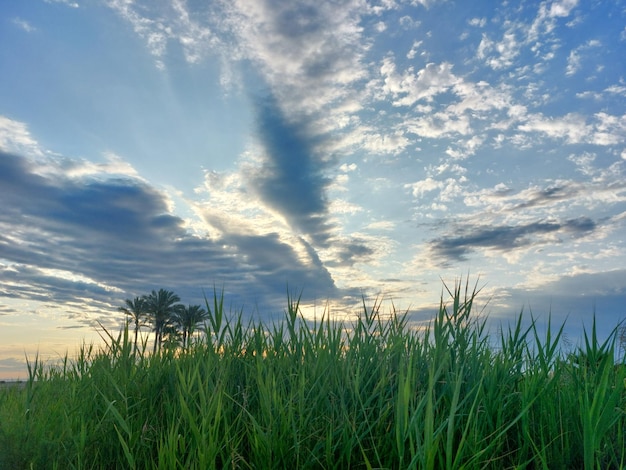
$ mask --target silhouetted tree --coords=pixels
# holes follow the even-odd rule
[[[177,327],[174,322],[174,320],[171,322],[165,325],[162,331],[162,335],[161,347],[170,350],[174,350],[181,345],[182,337],[181,331]]]
[[[134,325],[134,351],[136,355],[137,350],[138,334],[140,328],[144,325],[143,321],[145,318],[147,313],[146,306],[146,302],[144,297],[136,297],[133,299],[125,299],[125,306],[119,307],[119,310],[130,317]]]
[[[157,347],[160,348],[163,338],[164,329],[173,322],[175,315],[179,308],[180,297],[173,292],[161,288],[158,292],[154,290],[148,295],[144,297],[146,304],[146,309],[148,314],[151,318],[153,325],[153,330],[155,333],[155,340],[152,353],[156,353]]]
[[[188,348],[192,336],[199,324],[204,323],[208,317],[207,311],[199,305],[190,305],[187,307],[181,306],[175,314],[174,319],[176,325],[182,333],[182,344],[183,348]]]

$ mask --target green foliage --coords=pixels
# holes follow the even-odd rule
[[[326,310],[320,320],[306,321],[300,312],[300,297],[289,295],[284,321],[267,325],[251,321],[245,324],[241,311],[229,317],[223,312],[223,291],[206,300],[202,316],[206,323],[201,341],[189,342],[190,328],[181,348],[163,348],[152,354],[144,342],[138,345],[128,327],[115,336],[103,329],[106,347],[99,351],[85,344],[76,359],[65,358],[61,366],[47,367],[36,358],[28,364],[30,379],[20,386],[0,388],[0,469],[57,468],[205,469],[210,468],[362,468],[485,469],[528,468],[559,469],[623,469],[626,462],[626,366],[613,362],[617,331],[604,343],[599,343],[594,325],[581,350],[567,356],[559,347],[563,328],[548,327],[542,336],[534,320],[525,329],[522,315],[496,338],[485,334],[485,320],[471,311],[478,289],[459,285],[448,291],[450,302],[442,302],[436,318],[424,329],[410,329],[407,313],[383,313],[378,299],[351,322],[334,321]],[[172,293],[164,292],[162,305],[174,305]],[[161,323],[160,330],[166,345],[168,321]]]

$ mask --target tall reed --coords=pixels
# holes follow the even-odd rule
[[[624,366],[613,363],[617,329],[602,344],[598,339],[595,323],[578,351],[569,354],[560,347],[563,328],[548,327],[542,336],[533,318],[526,328],[522,313],[511,325],[489,335],[486,320],[474,311],[477,289],[464,284],[447,291],[450,301],[442,301],[436,316],[424,330],[412,329],[408,312],[383,312],[380,300],[363,309],[353,321],[338,321],[326,310],[320,320],[308,321],[300,314],[300,298],[289,296],[284,321],[267,325],[254,320],[245,321],[241,311],[227,316],[223,308],[223,292],[205,300],[209,317],[203,340],[183,350],[167,349],[151,355],[144,341],[136,350],[126,328],[116,335],[103,330],[106,346],[102,350],[83,344],[76,359],[65,358],[59,366],[44,366],[37,357],[28,363],[29,377],[23,389],[15,387],[0,389],[0,469],[42,468],[181,468],[190,469],[225,468],[360,468],[487,469],[520,468],[569,469],[624,468],[626,460],[626,395]]]

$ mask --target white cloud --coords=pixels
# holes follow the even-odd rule
[[[552,32],[556,24],[556,18],[563,18],[568,16],[578,3],[578,0],[566,0],[558,1],[558,0],[551,3],[545,1],[541,3],[536,17],[528,32],[528,42],[534,42],[538,40],[541,34],[546,34]]]
[[[441,138],[456,134],[469,135],[472,131],[470,123],[470,118],[465,114],[457,116],[447,113],[436,113],[431,116],[405,120],[404,125],[407,131],[422,137],[435,138]]]
[[[626,114],[619,116],[611,115],[604,112],[599,112],[594,115],[593,129],[588,142],[598,145],[608,146],[623,143],[626,139]]]
[[[577,6],[579,0],[562,0],[560,1],[555,1],[550,5],[550,9],[548,13],[548,17],[566,17],[570,15],[571,10]]]
[[[429,63],[422,69],[417,72],[411,67],[403,73],[398,73],[392,57],[386,57],[383,61],[380,71],[384,81],[383,90],[385,94],[390,94],[394,99],[393,106],[410,106],[421,100],[429,102],[433,100],[435,96],[448,90],[461,80],[452,73],[452,64],[444,62],[439,64]]]
[[[118,155],[112,152],[104,152],[105,163],[97,163],[90,161],[75,161],[75,165],[71,167],[67,167],[63,170],[65,175],[69,177],[80,177],[104,175],[109,176],[113,175],[130,177],[140,179],[139,174],[133,166]]]
[[[500,42],[494,44],[494,43],[489,44],[489,50],[493,50],[496,54],[488,58],[487,64],[495,70],[498,70],[509,67],[514,63],[514,59],[519,55],[520,50],[520,46],[516,37],[515,33],[509,31],[504,34]]]
[[[76,2],[69,0],[43,0],[47,3],[58,3],[63,4],[69,7],[76,8],[80,7],[78,6],[80,5]]]
[[[419,48],[423,43],[423,41],[414,41],[412,46],[409,52],[407,53],[406,57],[409,59],[414,59],[417,54]]]
[[[498,41],[491,39],[487,33],[483,33],[476,54],[477,58],[484,61],[488,66],[495,70],[500,70],[511,67],[521,52],[522,47],[526,45],[523,39],[525,27],[524,23],[507,21],[505,25],[506,28],[502,34],[502,38]]]
[[[133,2],[126,0],[108,0],[107,5],[118,13],[121,17],[132,25],[134,32],[140,36],[145,41],[149,51],[156,59],[156,66],[160,69],[164,69],[165,65],[162,59],[166,49],[167,41],[172,35],[171,28],[161,21],[154,20],[141,16],[138,12],[133,9]]]
[[[315,2],[287,2],[279,5],[266,1],[251,2],[235,0],[229,10],[229,20],[247,56],[260,66],[260,71],[281,101],[281,106],[295,116],[301,113],[314,114],[331,104],[338,105],[351,94],[347,86],[367,76],[368,72],[361,62],[367,47],[361,41],[362,28],[359,24],[360,15],[363,11],[361,2],[354,0],[346,2],[341,6]]]
[[[173,16],[176,20],[174,32],[180,44],[182,45],[186,60],[190,63],[198,63],[208,51],[213,50],[219,45],[219,41],[213,34],[210,28],[202,25],[198,22],[193,20],[188,12],[186,3],[182,0],[173,0],[172,4],[175,14]]]
[[[330,140],[321,147],[325,153],[335,154],[338,153],[349,154],[359,149],[363,149],[372,154],[387,154],[396,155],[406,149],[411,142],[405,135],[405,130],[398,130],[385,134],[378,132],[373,126],[355,125],[349,130],[343,133],[336,138]]]
[[[195,211],[204,222],[204,230],[216,237],[228,234],[237,234],[254,236],[278,233],[282,240],[294,245],[303,257],[303,250],[298,241],[292,238],[288,223],[283,216],[277,212],[267,207],[257,198],[251,197],[246,186],[246,173],[255,171],[255,163],[244,155],[239,171],[218,173],[214,171],[206,172],[203,185],[196,189],[196,194],[201,197],[200,201],[194,201],[190,202]]]
[[[593,219],[601,218],[603,214],[610,214],[611,207],[626,200],[625,167],[623,162],[616,162],[607,169],[595,164],[596,155],[592,153],[583,152],[569,155],[568,160],[576,166],[582,177],[577,180],[569,179],[547,179],[537,184],[532,184],[525,188],[517,190],[509,184],[501,183],[492,188],[487,188],[465,193],[464,198],[465,205],[478,210],[467,216],[482,223],[497,225],[527,224],[537,220],[556,218],[566,219],[587,216]],[[612,223],[604,222],[604,227],[610,227]]]
[[[48,155],[46,159],[39,160],[35,173],[46,177],[57,178],[83,179],[88,177],[106,179],[112,177],[126,177],[145,182],[133,166],[118,155],[112,152],[103,152],[104,162],[98,162],[82,159],[74,159],[62,157],[54,155]]]
[[[590,91],[586,91],[582,92],[576,93],[576,97],[582,99],[590,99],[601,100],[603,96],[602,93]]]
[[[577,0],[565,0],[550,2],[545,1],[540,4],[532,24],[528,24],[522,21],[508,20],[504,21],[504,30],[500,40],[495,40],[485,32],[477,49],[476,56],[494,70],[500,70],[513,67],[523,48],[529,47],[539,60],[535,64],[533,68],[538,75],[544,71],[544,63],[554,59],[559,45],[558,39],[552,35],[558,18],[567,17],[576,6],[578,2]]]
[[[596,158],[596,154],[592,153],[584,152],[581,154],[571,154],[567,159],[572,162],[576,165],[578,169],[583,175],[590,176],[594,174],[595,170],[593,164]]]
[[[456,143],[457,149],[453,149],[449,146],[445,152],[455,160],[461,160],[475,154],[477,150],[483,143],[485,139],[481,136],[475,135],[467,140],[462,140]]]
[[[483,18],[473,18],[468,21],[468,23],[469,25],[482,28],[483,27],[486,25],[487,21],[485,17],[481,17]]]
[[[368,224],[365,228],[367,230],[382,230],[389,231],[393,230],[396,226],[397,225],[390,221],[378,221],[376,222],[372,222]]]
[[[401,130],[393,134],[387,135],[378,134],[378,133],[365,135],[362,144],[363,148],[369,152],[375,154],[394,154],[396,155],[403,151],[410,143],[409,139],[405,137]]]
[[[567,60],[566,75],[570,76],[576,73],[580,69],[581,65],[581,59],[579,54],[577,50],[572,50],[569,55]]]
[[[401,27],[408,30],[409,29],[415,29],[419,27],[421,23],[419,20],[416,20],[411,17],[407,15],[405,15],[399,19],[399,23]]]
[[[338,191],[346,191],[348,190],[346,186],[350,179],[350,177],[346,174],[340,174],[335,177],[335,178],[329,189],[331,190]]]
[[[596,48],[601,46],[601,42],[597,40],[590,40],[584,44],[572,50],[569,55],[567,61],[566,71],[566,75],[570,76],[581,70],[582,58],[583,55],[587,55],[592,48]]]
[[[447,178],[446,180],[440,196],[440,201],[445,202],[451,202],[458,197],[462,196],[465,191],[463,186],[468,180],[465,176],[461,176],[458,178]]]
[[[375,29],[378,33],[384,32],[387,28],[387,24],[381,21],[376,24]]]
[[[508,90],[504,87],[498,88],[493,88],[487,83],[483,81],[476,83],[471,83],[464,81],[460,81],[454,85],[454,90],[462,100],[448,106],[446,110],[459,114],[469,111],[474,115],[480,112],[489,111],[493,109],[509,109],[509,115],[519,112],[521,108],[512,104],[512,98]]]
[[[410,184],[406,184],[404,188],[410,189],[413,197],[417,198],[421,198],[426,192],[430,192],[442,188],[444,183],[441,181],[436,180],[430,177]]]
[[[480,59],[485,59],[490,51],[493,50],[495,43],[484,33],[483,33],[481,41],[477,49],[477,57]]]
[[[356,204],[338,198],[334,198],[329,207],[329,213],[336,215],[353,215],[364,211],[364,208]]]
[[[219,42],[210,29],[191,18],[187,5],[181,0],[173,0],[168,5],[173,10],[162,15],[155,14],[153,19],[143,15],[146,10],[128,0],[107,0],[107,5],[132,25],[134,31],[145,41],[149,51],[155,58],[155,63],[158,69],[165,69],[164,57],[166,53],[168,42],[173,40],[181,45],[186,60],[190,63],[197,63],[207,53],[218,48]]]
[[[439,191],[439,194],[434,198],[437,203],[442,203],[450,202],[463,194],[463,183],[467,182],[467,178],[463,175],[458,178],[447,178],[444,180],[436,180],[431,177],[412,183],[403,185],[405,188],[410,190],[414,198],[419,199],[424,198],[425,194],[435,191]]]
[[[239,61],[251,61],[264,86],[269,87],[281,112],[291,121],[306,125],[305,133],[321,135],[354,125],[352,118],[362,107],[364,92],[354,83],[369,76],[369,69],[362,61],[370,46],[363,38],[362,15],[376,14],[397,7],[394,2],[387,2],[372,8],[361,0],[348,0],[340,5],[308,0],[297,2],[274,2],[269,0],[220,2],[209,3],[201,12],[195,11],[184,0],[175,0],[157,6],[151,10],[129,0],[107,0],[109,6],[131,24],[136,33],[144,40],[159,69],[165,69],[169,43],[179,43],[188,63],[197,63],[209,54],[215,54],[223,59],[221,82],[226,86],[233,86],[233,80],[242,79],[236,74]]]
[[[17,26],[21,29],[28,33],[31,33],[37,31],[37,28],[36,28],[27,21],[18,17],[11,19],[11,22]]]
[[[455,173],[453,174],[460,175],[464,174],[468,171],[466,168],[461,166],[457,163],[446,162],[439,165],[430,165],[426,168],[428,175],[440,175],[446,172]]]
[[[27,155],[32,156],[42,156],[43,152],[38,143],[31,135],[26,124],[22,122],[13,120],[1,115],[0,116],[0,150],[11,152],[19,153],[23,152]]]
[[[591,132],[591,128],[586,123],[584,116],[574,113],[570,113],[560,118],[552,118],[546,117],[541,114],[529,115],[525,123],[518,126],[518,129],[525,132],[538,132],[546,135],[552,138],[561,138],[570,143],[581,143],[588,139]]]
[[[448,155],[453,159],[456,160],[464,159],[466,156],[465,152],[448,147],[445,152]]]
[[[626,97],[626,86],[622,83],[619,84],[621,85],[613,85],[605,89],[604,91],[608,93],[613,94],[620,95]]]
[[[366,5],[370,13],[374,15],[378,16],[382,15],[385,11],[397,9],[399,5],[397,4],[396,0],[380,0],[376,2],[369,2],[372,3],[377,3],[373,5]]]

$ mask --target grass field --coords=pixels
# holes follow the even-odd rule
[[[241,314],[227,319],[217,294],[209,309],[209,323],[205,336],[186,349],[165,348],[152,355],[144,342],[136,352],[128,330],[107,336],[107,347],[100,351],[85,344],[77,357],[52,368],[31,357],[28,378],[23,387],[0,387],[0,469],[101,469],[110,468],[251,469],[320,468],[406,469],[626,469],[626,403],[625,366],[614,363],[618,329],[602,344],[596,336],[595,326],[586,332],[582,349],[570,354],[561,351],[561,324],[540,334],[534,324],[524,329],[522,315],[496,338],[485,333],[485,320],[471,313],[476,291],[456,285],[427,330],[410,329],[405,314],[381,311],[380,304],[364,305],[360,317],[352,322],[337,322],[326,317],[317,323],[306,322],[299,313],[297,299],[289,298],[284,321],[268,325],[243,321]]]

